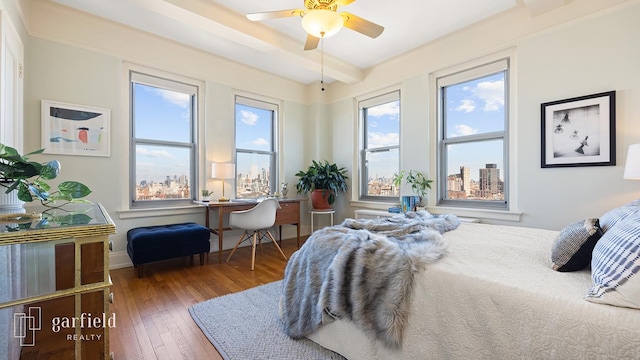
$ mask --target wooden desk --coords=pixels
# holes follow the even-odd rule
[[[232,229],[228,227],[224,228],[224,221],[225,215],[233,211],[249,209],[256,205],[258,201],[241,201],[219,202],[215,201],[205,202],[196,201],[195,203],[206,207],[205,222],[210,231],[218,236],[219,248],[219,263],[222,263],[223,231]],[[280,241],[282,236],[282,225],[296,225],[297,229],[297,246],[300,247],[300,225],[301,221],[300,208],[300,202],[307,200],[303,198],[278,198],[281,208],[277,210],[276,215],[275,225],[279,226],[280,234]],[[217,228],[210,227],[210,211],[214,210],[217,214]]]

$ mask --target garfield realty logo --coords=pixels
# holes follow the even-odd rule
[[[51,332],[56,333],[66,329],[94,329],[110,327],[111,328],[116,328],[116,315],[114,312],[109,318],[104,312],[98,316],[94,316],[90,313],[82,313],[78,317],[53,317],[51,320]],[[35,346],[36,340],[36,332],[42,329],[42,311],[40,307],[28,307],[26,313],[14,313],[14,337],[20,339],[20,346]],[[74,341],[78,340],[83,341],[87,341],[102,340],[102,334],[94,334],[68,333],[64,336],[66,340]]]
[[[101,316],[94,316],[90,313],[83,313],[78,317],[54,317],[52,320],[52,326],[51,328],[54,333],[57,333],[64,329],[76,328],[87,329],[107,328],[105,327],[116,328],[116,315],[114,312],[111,317],[107,317],[105,313],[102,313]],[[84,341],[99,340],[102,338],[102,334],[66,334],[66,340],[80,340]]]
[[[14,328],[13,337],[20,339],[20,346],[35,346],[36,331],[41,330],[41,307],[28,307],[26,313],[14,313]],[[29,342],[28,340],[28,334],[31,334]]]

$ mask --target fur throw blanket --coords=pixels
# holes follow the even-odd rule
[[[401,347],[404,327],[409,316],[408,312],[415,273],[425,268],[426,264],[440,258],[446,251],[447,247],[441,233],[458,228],[460,221],[455,215],[432,215],[424,210],[397,215],[391,218],[378,219],[346,220],[340,225],[324,228],[313,233],[299,250],[292,255],[285,270],[280,310],[286,333],[293,338],[301,338],[314,332],[322,323],[324,314],[336,318],[345,318],[352,321],[370,335],[380,340],[388,346],[395,348]]]

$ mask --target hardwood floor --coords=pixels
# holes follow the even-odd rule
[[[200,266],[197,256],[193,258],[195,265],[189,267],[189,257],[158,262],[144,265],[144,278],[137,278],[137,271],[132,268],[118,269],[111,271],[114,299],[111,309],[116,315],[116,327],[110,330],[110,349],[116,360],[167,359],[222,359],[216,350],[190,316],[188,309],[191,305],[215,297],[235,292],[282,279],[286,262],[271,242],[263,244],[263,254],[257,249],[255,271],[250,271],[251,255],[250,246],[238,249],[229,263],[217,264],[217,253],[210,253],[205,265]],[[297,250],[296,239],[282,240],[282,248],[287,257]],[[229,253],[228,249],[224,252],[225,260]]]

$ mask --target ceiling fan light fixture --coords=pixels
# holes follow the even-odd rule
[[[318,38],[327,38],[337,33],[343,27],[343,18],[335,11],[323,9],[316,9],[305,13],[302,19],[302,26],[307,33]]]

